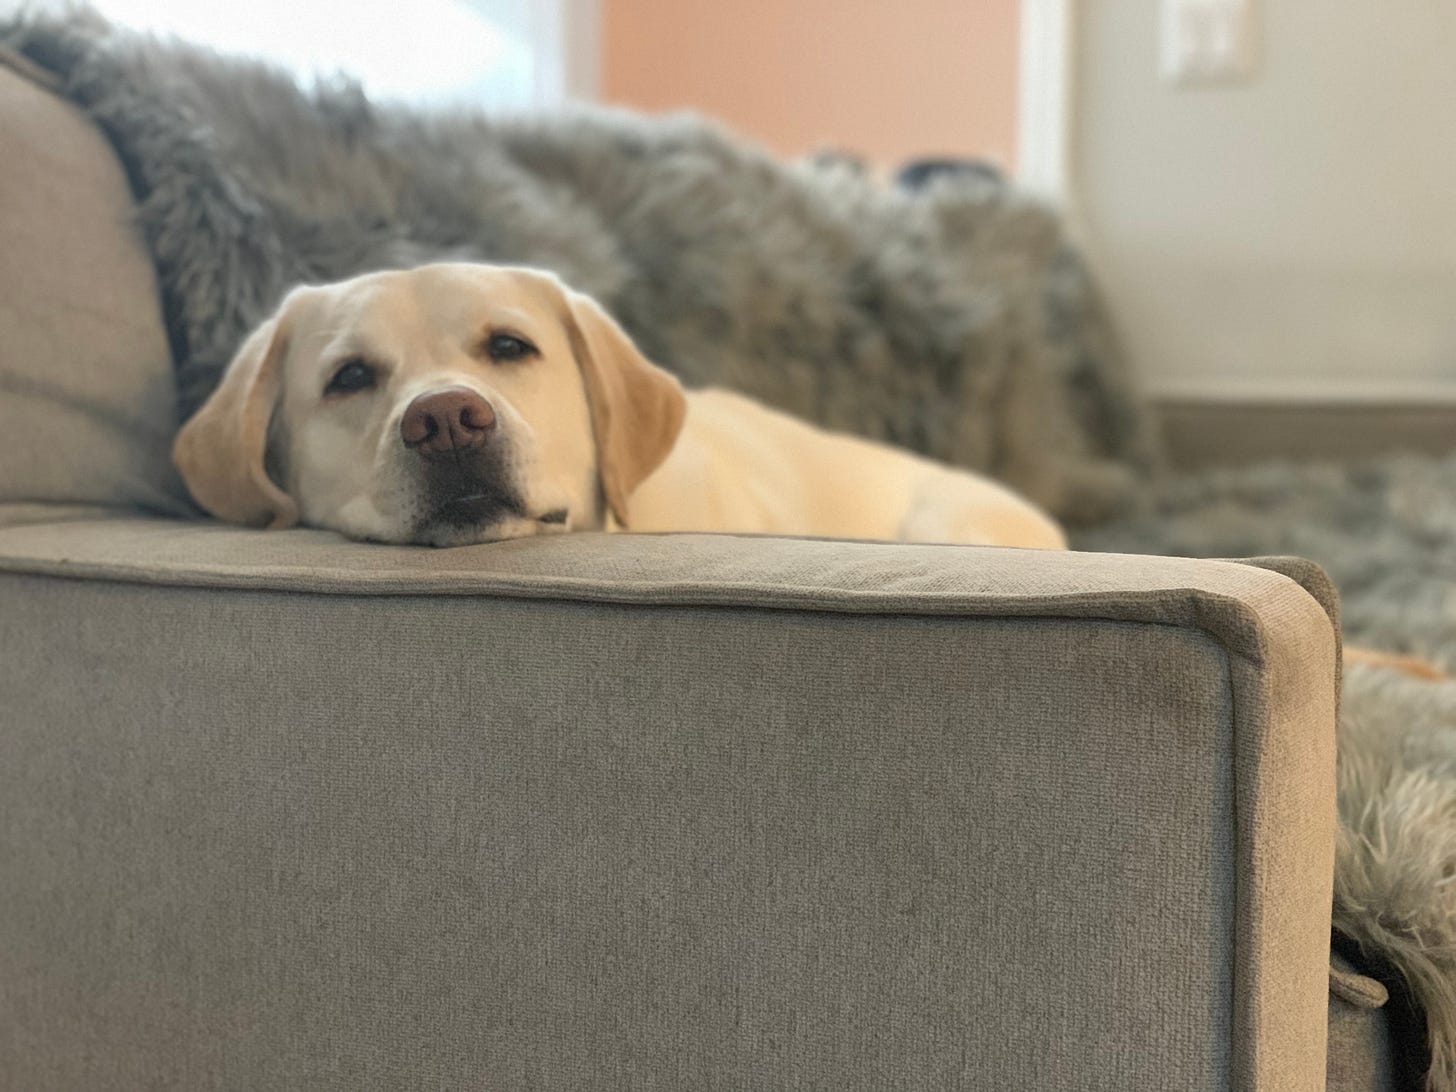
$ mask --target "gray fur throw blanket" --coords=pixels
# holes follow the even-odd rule
[[[291,285],[447,257],[545,266],[603,301],[651,356],[693,384],[723,384],[832,427],[881,438],[1000,476],[1076,524],[1081,548],[1208,556],[1305,555],[1327,566],[1343,593],[1347,639],[1428,656],[1456,670],[1456,460],[1382,460],[1349,467],[1266,466],[1154,482],[1157,446],[1082,265],[1053,214],[994,182],[971,175],[943,178],[923,190],[887,189],[840,167],[781,163],[704,121],[587,110],[535,119],[418,112],[372,103],[345,81],[305,91],[271,68],[118,32],[87,15],[0,20],[0,40],[40,67],[107,132],[127,170],[158,275],[186,413],[202,402],[242,337]],[[1456,1085],[1456,686],[1415,682],[1372,667],[1349,672],[1340,735],[1340,821],[1334,924],[1402,973],[1428,1019],[1432,1089]]]
[[[922,190],[886,189],[848,169],[807,162],[790,166],[690,115],[656,119],[587,108],[538,118],[423,112],[372,103],[347,80],[303,90],[274,68],[113,30],[92,14],[0,22],[0,41],[58,77],[62,92],[87,111],[110,137],[127,169],[160,279],[186,416],[206,396],[241,339],[291,286],[440,259],[489,261],[545,267],[604,303],[651,358],[693,385],[724,384],[829,426],[880,438],[998,475],[1073,523],[1103,516],[1129,498],[1136,474],[1153,462],[1153,442],[1082,266],[1053,213],[980,176],[949,177]]]

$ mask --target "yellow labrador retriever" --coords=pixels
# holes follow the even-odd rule
[[[1026,500],[989,480],[874,442],[824,431],[724,390],[683,391],[674,378],[648,361],[597,303],[541,271],[466,264],[439,264],[408,271],[370,274],[329,286],[298,288],[241,347],[216,392],[178,435],[173,456],[195,499],[212,514],[235,523],[286,527],[299,522],[367,540],[447,546],[580,529],[747,532],[1054,548],[1066,546],[1060,526]]]
[[[648,361],[599,305],[541,271],[468,264],[439,264],[408,271],[370,274],[330,286],[298,288],[240,348],[217,391],[179,433],[173,457],[196,501],[220,519],[281,529],[300,522],[366,540],[446,546],[581,529],[748,532],[1061,549],[1063,532],[1049,516],[1003,486],[889,446],[822,430],[723,390],[684,392],[674,378]],[[1445,677],[1420,659],[1351,648],[1346,657],[1429,678]]]

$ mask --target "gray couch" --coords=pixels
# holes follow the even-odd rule
[[[131,232],[126,177],[99,132],[26,77],[0,67],[0,820],[0,1089],[751,1088],[1320,1089],[1331,1064],[1331,1088],[1384,1088],[1388,1067],[1377,983],[1329,961],[1338,645],[1331,588],[1313,566],[721,536],[574,536],[445,551],[365,546],[315,531],[250,532],[199,521],[167,464],[174,389],[151,265]]]

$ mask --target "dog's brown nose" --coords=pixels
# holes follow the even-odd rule
[[[496,416],[490,404],[478,394],[463,387],[453,387],[420,395],[408,405],[400,422],[400,432],[405,445],[427,456],[438,456],[456,450],[468,450],[480,447],[495,424]]]

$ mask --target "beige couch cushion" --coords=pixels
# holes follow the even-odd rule
[[[124,172],[103,135],[79,111],[16,70],[0,50],[0,258],[0,437],[0,500],[135,505],[162,512],[186,512],[185,493],[169,467],[168,449],[175,426],[175,387],[152,265],[130,220],[133,207]]]

